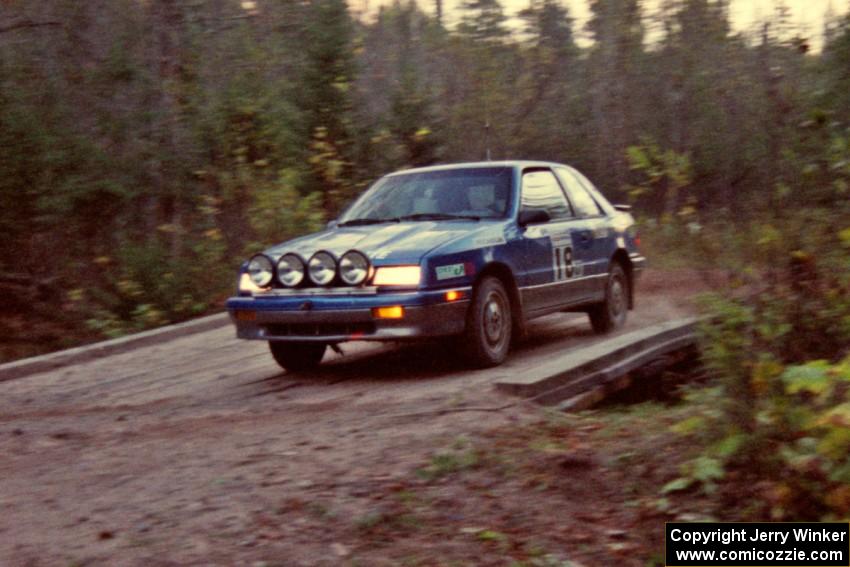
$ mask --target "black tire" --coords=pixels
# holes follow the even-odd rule
[[[269,341],[270,350],[275,360],[283,369],[293,372],[303,371],[313,369],[319,365],[324,355],[326,348],[326,344],[319,342],[303,342]]]
[[[480,281],[475,290],[467,315],[466,325],[462,342],[462,355],[471,365],[481,368],[499,365],[505,360],[510,348],[512,333],[512,317],[510,300],[504,286],[498,278],[487,276]]]
[[[593,330],[598,334],[609,333],[625,325],[628,310],[629,282],[624,270],[620,263],[614,263],[611,268],[606,285],[605,298],[603,302],[593,306],[588,312]]]

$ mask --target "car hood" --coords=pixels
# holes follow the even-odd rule
[[[375,264],[410,263],[418,263],[427,252],[460,237],[469,235],[493,226],[493,222],[477,221],[417,221],[364,226],[338,227],[282,243],[265,251],[275,260],[285,253],[294,251],[306,260],[316,252],[323,249],[338,257],[352,249],[359,250],[368,256]]]

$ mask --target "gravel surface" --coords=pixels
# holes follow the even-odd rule
[[[270,565],[267,557],[277,557],[282,565],[335,565],[351,560],[332,526],[346,526],[369,510],[369,495],[405,479],[432,452],[459,436],[539,419],[542,410],[496,392],[491,384],[500,376],[525,372],[554,352],[584,347],[595,340],[585,316],[562,314],[532,322],[530,335],[502,367],[470,372],[440,344],[401,346],[360,343],[344,345],[345,355],[332,354],[314,375],[286,375],[275,365],[264,343],[237,341],[231,328],[200,333],[162,344],[0,384],[0,565]],[[641,294],[624,332],[688,314],[685,300],[699,281],[649,274],[648,294]],[[315,503],[332,503],[335,514],[325,517]]]

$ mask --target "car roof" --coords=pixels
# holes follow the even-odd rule
[[[525,160],[507,160],[503,161],[493,161],[465,162],[430,166],[401,170],[388,174],[388,176],[403,175],[411,173],[415,173],[461,169],[468,169],[490,167],[507,167],[514,168],[537,167],[564,167],[564,164],[552,162]]]

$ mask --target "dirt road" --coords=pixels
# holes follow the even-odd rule
[[[467,371],[438,345],[404,346],[345,345],[345,356],[332,355],[312,376],[287,376],[273,363],[265,344],[236,341],[230,328],[188,336],[169,343],[0,384],[0,565],[316,565],[357,564],[357,544],[339,544],[340,534],[371,513],[373,496],[404,481],[427,456],[460,436],[539,418],[540,410],[522,403],[499,409],[516,401],[496,393],[491,384],[499,375],[522,373],[555,352],[582,347],[595,340],[585,316],[557,315],[534,322],[529,337],[504,366],[484,371]],[[626,331],[682,315],[684,308],[664,292],[641,296]]]

